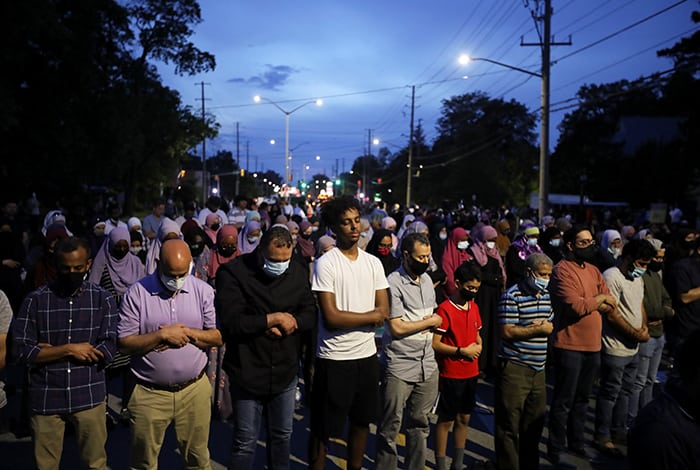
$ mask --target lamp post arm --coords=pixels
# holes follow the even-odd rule
[[[483,61],[487,62],[503,67],[524,73],[535,77],[542,78],[542,74],[538,73],[522,68],[514,66],[494,60],[486,58],[471,58],[472,61]]]

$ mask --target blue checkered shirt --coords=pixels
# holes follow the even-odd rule
[[[92,408],[104,402],[106,397],[104,366],[111,361],[116,351],[116,340],[117,312],[115,299],[109,292],[90,282],[84,282],[80,290],[73,297],[61,297],[48,285],[43,286],[28,295],[25,299],[12,327],[14,350],[18,360],[29,367],[30,379],[29,390],[31,410],[35,413],[44,415],[59,414],[68,414]],[[41,349],[40,342],[54,346],[87,342],[103,353],[104,361],[99,364],[86,365],[70,360],[64,360],[36,365],[34,360]]]

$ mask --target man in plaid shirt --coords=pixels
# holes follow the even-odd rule
[[[19,360],[28,366],[30,375],[29,394],[32,413],[31,422],[36,463],[38,469],[58,468],[61,460],[65,422],[70,421],[74,426],[84,468],[107,469],[105,445],[107,437],[105,413],[106,386],[104,368],[116,352],[116,334],[117,314],[115,300],[109,292],[85,280],[90,266],[88,242],[74,236],[59,241],[55,249],[58,277],[56,282],[40,287],[26,297],[12,327],[14,347]]]

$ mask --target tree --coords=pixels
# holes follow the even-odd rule
[[[456,200],[468,198],[475,194],[482,203],[487,205],[514,204],[525,204],[531,191],[536,187],[536,173],[534,169],[537,159],[534,130],[537,117],[523,105],[514,100],[493,99],[483,92],[474,92],[444,100],[437,128],[439,133],[429,157],[423,159],[420,182],[416,187],[421,200],[435,204],[446,198]]]
[[[88,1],[40,0],[35,2],[3,2],[0,18],[7,39],[0,44],[6,69],[0,78],[0,131],[5,144],[0,151],[0,182],[3,188],[16,194],[33,189],[45,200],[96,186],[107,186],[125,194],[126,211],[131,212],[137,199],[150,201],[163,184],[171,183],[188,151],[205,136],[214,136],[218,128],[209,116],[204,123],[182,104],[178,93],[162,85],[155,68],[148,60],[173,61],[179,73],[194,73],[214,67],[213,57],[196,49],[186,39],[192,32],[189,25],[199,23],[199,8],[193,0],[177,0],[165,2],[131,2],[128,8],[113,0]],[[149,15],[154,19],[150,24],[142,19]],[[139,43],[131,27],[139,30]]]

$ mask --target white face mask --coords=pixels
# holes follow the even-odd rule
[[[608,250],[613,256],[613,257],[617,259],[620,255],[621,253],[621,249],[619,248],[609,247]]]
[[[461,250],[466,250],[469,246],[469,241],[467,240],[463,241],[459,241],[457,244],[457,248]]]
[[[143,247],[130,247],[130,252],[135,255],[137,255],[142,251]]]
[[[496,244],[494,241],[487,241],[486,244],[487,248],[491,250],[495,248]]]
[[[165,285],[167,289],[173,292],[178,292],[183,288],[187,278],[192,271],[194,266],[192,262],[190,263],[187,274],[179,278],[176,278],[172,276],[166,275],[161,272],[160,277],[161,282]]]
[[[440,232],[439,235],[439,239],[442,240],[446,240],[448,238],[448,234],[445,232]]]

